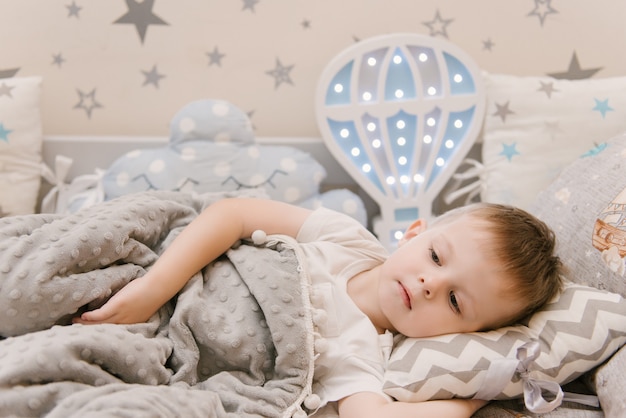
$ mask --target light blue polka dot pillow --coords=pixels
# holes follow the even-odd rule
[[[138,149],[130,152],[113,162],[103,176],[103,185],[106,201],[129,193],[152,190],[184,191],[198,193],[261,189],[271,198],[310,208],[322,206],[345,213],[366,224],[366,212],[362,200],[355,194],[347,190],[336,190],[324,193],[319,192],[320,185],[327,172],[312,156],[293,147],[261,145],[256,143],[248,116],[229,102],[206,99],[192,102],[182,108],[172,119],[170,127],[170,142],[166,147]]]

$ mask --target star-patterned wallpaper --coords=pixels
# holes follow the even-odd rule
[[[41,75],[43,79],[43,122],[46,135],[168,135],[170,118],[186,103],[205,97],[228,100],[249,114],[258,136],[319,136],[314,113],[315,88],[322,69],[340,51],[360,39],[391,32],[414,32],[448,39],[464,48],[487,72],[575,79],[626,75],[626,24],[626,3],[622,0],[599,0],[592,2],[574,2],[566,0],[419,0],[240,0],[218,1],[194,0],[0,0],[0,77]],[[10,95],[10,89],[0,81],[0,95]],[[499,113],[505,119],[507,110],[505,103]]]

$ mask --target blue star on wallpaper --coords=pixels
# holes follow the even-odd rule
[[[594,108],[591,110],[600,112],[602,116],[602,118],[605,118],[607,112],[615,110],[608,105],[608,100],[610,99],[601,100],[594,98],[596,104]]]
[[[508,144],[504,144],[503,142],[503,149],[501,153],[498,155],[503,155],[506,157],[508,161],[512,160],[513,156],[518,155],[520,155],[516,148],[517,143]]]

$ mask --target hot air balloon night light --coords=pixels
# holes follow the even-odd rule
[[[405,230],[416,218],[431,219],[433,201],[461,163],[479,134],[485,109],[484,89],[480,69],[464,51],[448,41],[419,34],[390,34],[363,40],[342,51],[323,70],[318,83],[316,95],[316,109],[318,126],[328,149],[342,166],[380,207],[380,215],[373,223],[374,232],[385,246],[392,251]]]

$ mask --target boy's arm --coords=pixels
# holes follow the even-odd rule
[[[180,290],[192,276],[231,247],[237,240],[250,237],[255,230],[262,230],[268,234],[281,234],[295,237],[303,223],[310,213],[310,210],[275,201],[263,199],[235,199],[221,200],[209,206],[192,222],[179,235],[159,258],[154,265],[145,275],[130,282],[100,308],[83,314],[74,321],[85,324],[104,323],[133,323],[145,321]]]
[[[433,417],[460,418],[469,418],[479,409],[485,405],[488,401],[468,399],[461,399],[443,400],[420,402],[392,402],[388,401],[378,394],[366,392],[361,392],[347,397],[339,401],[339,414],[340,418],[367,418],[392,417],[396,418],[411,417],[411,418],[422,417],[428,418]]]

